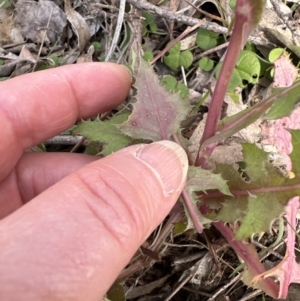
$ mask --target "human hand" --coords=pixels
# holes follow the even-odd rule
[[[0,300],[50,301],[55,300],[100,300],[137,249],[168,213],[178,198],[185,181],[188,163],[184,151],[174,143],[165,141],[146,145],[131,146],[100,160],[82,154],[50,153],[24,153],[24,150],[68,129],[79,118],[85,118],[107,111],[120,104],[128,93],[130,86],[130,77],[124,67],[113,64],[101,63],[89,63],[63,67],[27,75],[0,83],[0,120],[2,136],[0,149]]]

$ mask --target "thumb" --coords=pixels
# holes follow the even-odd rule
[[[188,164],[186,155],[182,148],[172,142],[164,141],[146,145],[135,145],[122,150],[110,156],[87,165],[64,179],[0,222],[0,284],[0,300],[98,300],[107,290],[143,242],[168,213],[178,198],[185,183]]]

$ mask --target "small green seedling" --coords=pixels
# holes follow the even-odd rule
[[[268,58],[271,63],[274,63],[283,53],[287,56],[288,56],[288,52],[286,51],[284,50],[286,49],[280,48],[275,48],[271,50],[269,54]]]
[[[155,22],[155,16],[152,14],[146,11],[144,11],[143,14],[144,20],[145,18],[143,25],[143,36],[147,35],[149,33],[157,33],[157,26]]]
[[[206,57],[202,57],[204,58],[201,58],[199,62],[199,66],[203,71],[207,71],[207,72],[212,70],[214,66],[214,61]]]
[[[189,68],[192,65],[193,61],[193,54],[188,50],[182,51],[180,50],[181,46],[181,42],[177,42],[173,47],[169,49],[168,54],[164,56],[163,60],[166,65],[171,69],[174,71],[177,71],[179,67]]]
[[[12,7],[13,3],[13,1],[11,0],[0,0],[0,7],[6,9]]]
[[[148,62],[152,61],[154,57],[153,52],[149,50],[147,50],[143,52],[145,53],[144,54],[143,59]]]
[[[95,52],[100,52],[101,48],[101,43],[96,41],[95,41],[93,42],[92,43],[92,44],[94,48]]]
[[[214,48],[216,45],[217,47],[217,39],[219,35],[219,34],[212,31],[206,30],[207,29],[200,28],[198,31],[196,41],[197,46],[203,50],[208,50]]]
[[[260,62],[256,54],[251,51],[245,50],[240,53],[239,59],[238,57],[237,63],[228,86],[227,91],[233,93],[236,88],[239,87],[243,88],[249,83],[253,84],[257,83],[259,78],[261,66],[260,67]],[[222,65],[222,63],[219,63],[216,68],[216,76],[218,79]]]
[[[61,57],[53,56],[48,59],[50,66],[55,67],[61,66],[60,65],[60,64],[62,60],[62,58]]]
[[[189,94],[189,90],[187,86],[182,83],[179,83],[175,78],[175,77],[169,75],[164,77],[160,80],[160,82],[165,88],[167,90],[173,93],[179,93],[182,98],[184,99],[188,98]]]

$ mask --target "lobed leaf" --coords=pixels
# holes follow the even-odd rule
[[[122,123],[128,118],[128,114],[120,114],[118,115],[114,115],[111,119],[106,121],[102,121],[98,119],[93,121],[84,121],[77,126],[72,132],[73,135],[80,135],[84,136],[89,140],[93,142],[98,142],[103,144],[103,149],[101,153],[106,156],[123,148],[127,146],[133,139],[125,135],[118,129],[117,125]]]
[[[192,51],[187,50],[183,51],[180,50],[181,44],[181,42],[177,42],[173,47],[169,49],[168,54],[164,55],[164,62],[168,67],[174,71],[177,71],[178,68],[182,66],[182,67],[187,68],[191,66],[193,62],[193,56],[191,52]]]
[[[197,46],[204,50],[208,50],[215,47],[217,44],[217,39],[219,34],[208,30],[203,28],[199,28],[196,39],[196,42]]]
[[[197,207],[198,197],[194,192],[205,192],[209,190],[218,190],[224,194],[231,195],[226,182],[221,176],[220,174],[216,174],[211,171],[196,167],[193,166],[189,168],[186,187],[183,191],[184,200],[183,204],[188,222],[186,230],[193,228],[200,233],[202,233],[204,223],[205,224],[210,224],[211,220],[203,216]]]
[[[210,200],[209,195],[206,199],[207,203],[211,200],[225,203],[224,207],[220,210],[216,218],[224,222],[232,222],[241,221],[241,225],[236,234],[236,239],[244,239],[250,237],[255,233],[264,232],[268,231],[274,219],[284,212],[284,207],[291,198],[300,194],[300,175],[298,174],[292,179],[286,177],[284,173],[268,161],[268,154],[254,145],[245,143],[243,146],[245,165],[244,171],[240,171],[233,166],[222,164],[217,164],[217,172],[221,174],[224,180],[226,180],[233,197],[225,197],[220,195],[218,198],[212,197]],[[234,214],[237,213],[236,218]]]
[[[172,94],[165,90],[159,83],[156,75],[149,64],[141,59],[134,87],[136,88],[136,101],[133,105],[133,111],[128,120],[119,126],[119,128],[122,132],[131,137],[137,139],[149,139],[153,141],[164,140],[168,139],[179,130],[181,121],[185,118],[190,108],[186,101],[182,100],[179,94]]]

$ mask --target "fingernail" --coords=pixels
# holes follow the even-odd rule
[[[137,152],[137,158],[144,162],[152,170],[160,181],[162,185],[164,194],[167,196],[176,192],[183,189],[186,179],[188,167],[188,159],[186,154],[182,147],[174,142],[168,141],[160,141],[145,146]]]

